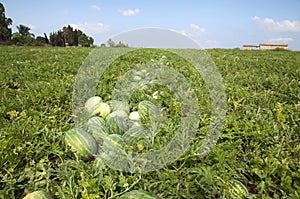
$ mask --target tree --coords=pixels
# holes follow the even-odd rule
[[[115,47],[123,47],[124,48],[129,46],[127,45],[126,45],[120,41],[119,42],[116,46],[115,44]]]
[[[89,37],[80,30],[75,29],[75,30],[69,25],[67,26],[62,28],[62,30],[57,30],[59,31],[50,34],[50,42],[52,45],[53,46],[83,46],[87,47],[91,46],[94,42],[94,39],[91,37]]]
[[[12,19],[8,18],[6,18],[5,13],[5,9],[2,3],[0,3],[0,42],[2,41],[6,41],[10,40],[10,39],[12,35],[12,33],[11,28],[8,27],[12,25]]]
[[[44,33],[44,36],[46,44],[49,44],[49,40],[46,33]]]
[[[35,40],[35,41],[40,43],[44,44],[48,43],[46,41],[46,38],[41,36],[37,36]]]
[[[18,32],[13,34],[12,39],[13,43],[17,45],[30,45],[34,40],[34,34],[33,34],[28,31],[32,30],[30,28],[26,26],[21,24],[22,25],[17,26]]]
[[[17,26],[18,31],[21,36],[27,36],[34,37],[34,34],[33,34],[28,31],[32,30],[28,27],[24,25],[20,24],[21,25]]]
[[[115,43],[110,37],[109,40],[107,42],[108,46],[111,47],[115,47]]]

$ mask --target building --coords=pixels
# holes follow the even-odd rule
[[[283,49],[288,50],[288,44],[280,44],[264,43],[260,43],[259,45],[255,45],[245,44],[243,46],[243,50],[258,50],[256,49],[262,50],[266,50]]]
[[[257,49],[260,47],[256,45],[244,44],[243,46],[243,50],[252,50]]]
[[[270,50],[279,49],[283,49],[287,50],[288,48],[288,44],[278,44],[264,43],[260,43],[259,48],[259,49],[264,50]]]

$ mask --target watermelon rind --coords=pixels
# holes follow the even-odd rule
[[[83,160],[88,160],[91,158],[97,153],[98,149],[98,144],[93,136],[87,132],[80,128],[73,128],[65,133],[65,140],[66,144],[70,146],[77,156]]]
[[[86,125],[89,133],[95,138],[98,143],[101,143],[105,137],[109,134],[109,131],[106,125],[106,121],[102,117],[96,116],[94,116],[87,121]]]
[[[149,192],[148,192],[141,190],[134,190],[129,192],[128,192],[124,194],[119,198],[124,199],[159,199],[158,196],[155,195]]]
[[[42,191],[37,191],[30,193],[26,195],[23,199],[53,199],[53,198],[48,192]]]

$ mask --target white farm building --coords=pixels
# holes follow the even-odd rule
[[[288,48],[288,44],[279,44],[265,43],[261,43],[258,45],[244,44],[243,47],[244,50],[252,50],[256,49],[263,50],[270,50],[279,49],[283,49],[287,50]]]

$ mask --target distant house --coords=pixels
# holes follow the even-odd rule
[[[256,45],[244,44],[243,46],[243,50],[252,50],[257,49],[260,47]]]
[[[287,50],[288,48],[288,44],[279,44],[265,43],[261,43],[258,45],[244,44],[243,47],[244,50],[257,50],[255,49],[264,50],[270,50],[279,49],[283,49]]]
[[[262,50],[268,50],[279,49],[283,49],[287,50],[288,48],[288,44],[278,44],[264,43],[260,43],[259,48]]]

